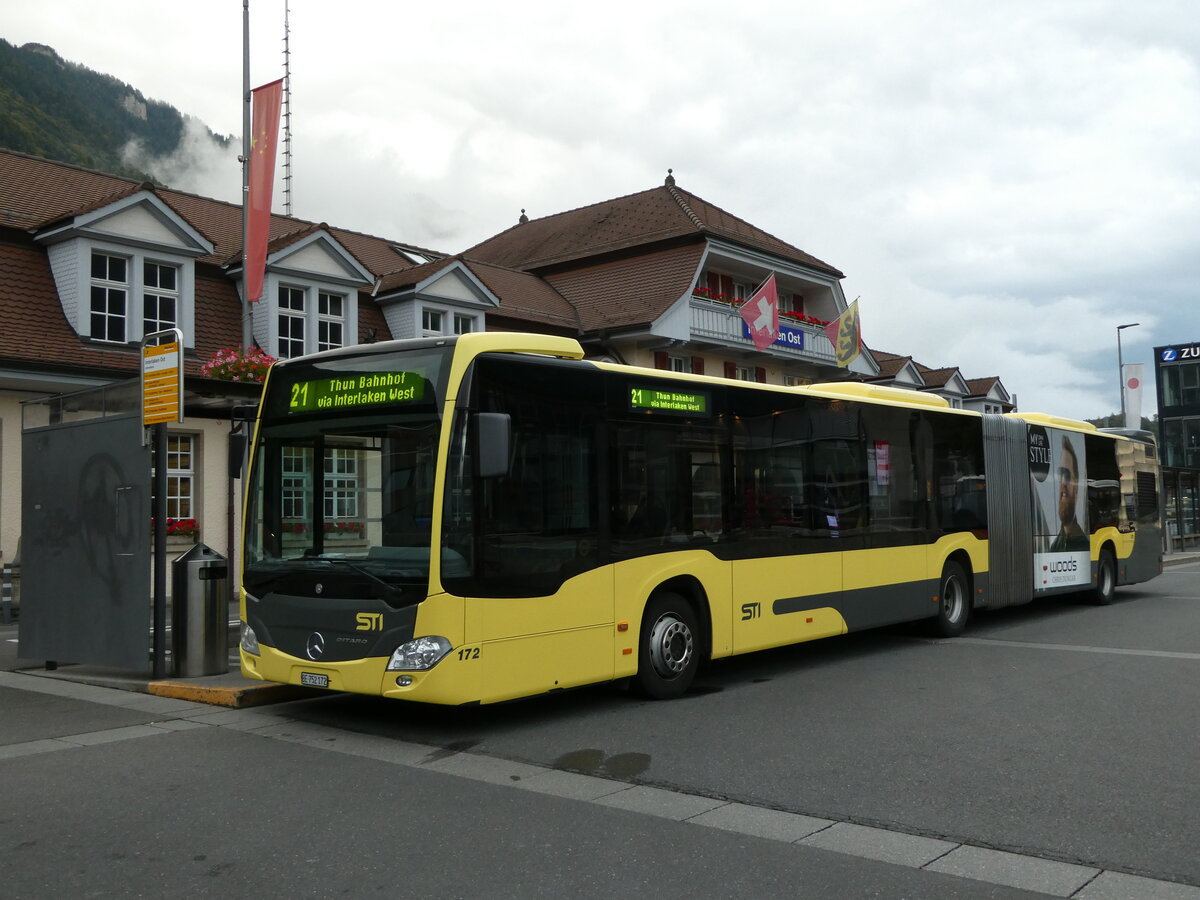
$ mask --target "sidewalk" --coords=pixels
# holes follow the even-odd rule
[[[246,679],[241,676],[237,662],[238,624],[231,614],[229,635],[230,671],[224,674],[192,677],[173,677],[156,680],[145,673],[126,672],[95,666],[65,664],[51,671],[37,661],[16,659],[16,644],[11,642],[17,635],[17,623],[5,626],[0,630],[9,641],[0,643],[0,670],[10,670],[26,675],[131,691],[231,708],[242,708],[286,701],[328,693],[318,690]],[[1200,551],[1168,554],[1164,558],[1164,568],[1200,561]]]
[[[312,689],[247,679],[243,678],[235,664],[229,672],[217,675],[171,678],[156,680],[143,673],[128,673],[100,667],[81,665],[65,665],[51,671],[42,667],[20,668],[14,670],[19,674],[149,694],[162,697],[190,701],[231,708],[242,708],[282,702],[314,696],[322,692]]]
[[[228,637],[228,671],[224,674],[190,677],[169,677],[155,680],[148,672],[124,671],[101,666],[61,663],[56,669],[46,669],[44,661],[24,659],[17,657],[17,643],[19,620],[7,626],[0,626],[0,669],[30,676],[129,691],[232,708],[242,708],[280,702],[317,695],[317,690],[242,678],[238,666],[237,651],[239,636],[236,605],[231,604]]]

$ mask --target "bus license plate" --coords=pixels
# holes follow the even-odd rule
[[[329,688],[329,676],[324,674],[301,672],[301,685],[324,688]]]

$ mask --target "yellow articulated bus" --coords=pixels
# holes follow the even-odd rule
[[[484,333],[338,349],[275,364],[264,388],[249,474],[242,576],[241,671],[250,678],[444,704],[488,703],[605,681],[630,680],[652,698],[678,697],[708,660],[900,622],[927,619],[936,635],[961,633],[973,608],[1008,606],[1060,591],[1090,592],[1099,603],[1111,602],[1115,586],[1146,580],[1161,572],[1157,457],[1149,435],[1102,433],[1086,423],[1035,415],[983,415],[949,408],[939,397],[854,383],[785,388],[587,361],[577,341],[545,335]]]

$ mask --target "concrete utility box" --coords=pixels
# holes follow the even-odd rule
[[[175,676],[182,677],[222,674],[228,672],[228,622],[227,559],[199,542],[172,562],[172,636],[171,643]]]

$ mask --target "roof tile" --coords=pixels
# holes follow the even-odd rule
[[[691,193],[670,185],[663,186],[518,224],[464,252],[465,256],[515,268],[537,271],[637,247],[687,239],[701,242],[708,234],[780,256],[791,261],[841,278],[842,273],[833,267]]]

